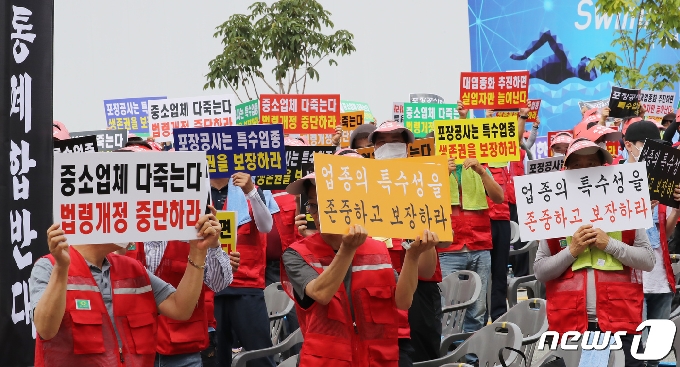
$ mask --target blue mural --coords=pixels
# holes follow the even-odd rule
[[[472,71],[492,71],[529,70],[531,75],[529,98],[542,100],[540,115],[542,124],[538,135],[546,135],[548,131],[570,129],[582,119],[577,101],[608,98],[613,84],[613,74],[601,74],[597,70],[585,71],[585,65],[600,52],[609,51],[620,52],[610,46],[620,25],[634,31],[636,19],[627,14],[612,17],[596,13],[594,0],[468,0]],[[676,63],[680,58],[680,52],[669,48],[654,47],[642,69],[654,63]],[[475,111],[476,116],[483,117],[483,111]]]

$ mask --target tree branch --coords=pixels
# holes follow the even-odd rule
[[[221,79],[223,83],[230,87],[236,96],[239,100],[239,102],[243,103],[243,102],[240,96],[234,87],[223,77]]]
[[[253,84],[253,85],[257,99],[259,99],[259,93],[256,86],[252,73],[249,73],[250,78]]]
[[[327,53],[318,60],[315,64],[311,66],[313,68],[320,63],[323,59],[327,57],[330,53]],[[301,77],[296,83],[303,79],[304,78],[306,78],[307,73],[305,73],[305,77]],[[306,61],[307,64],[307,57],[305,57]]]
[[[640,5],[640,11],[639,11],[637,20],[636,24],[636,28],[635,37],[633,45],[634,49],[633,62],[633,67],[636,67],[637,63],[637,59],[638,47],[637,43],[640,29],[640,24],[643,8],[645,1],[643,0],[641,4]]]
[[[258,78],[260,78],[274,94],[278,94],[278,93],[266,80],[263,76],[258,75]]]

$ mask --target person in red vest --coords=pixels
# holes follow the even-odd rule
[[[675,225],[680,217],[680,211],[676,208],[668,208],[662,204],[652,201],[654,225],[646,230],[654,253],[655,261],[654,269],[649,272],[643,272],[643,284],[645,319],[669,319],[671,310],[671,303],[676,291],[675,280],[671,265],[668,244],[668,236],[673,233]],[[637,163],[645,143],[646,139],[670,145],[659,137],[658,128],[655,123],[648,121],[639,121],[628,126],[624,139],[625,148],[628,153],[627,163]],[[655,367],[659,365],[659,361],[647,361],[647,367]],[[676,187],[674,196],[680,201],[680,187]]]
[[[490,171],[480,164],[476,158],[468,158],[460,165],[451,164],[449,169],[451,173],[449,177],[451,196],[451,226],[454,233],[453,243],[445,248],[437,248],[443,278],[459,270],[470,270],[478,273],[482,281],[481,291],[478,300],[466,310],[463,328],[464,332],[475,332],[483,327],[486,312],[487,286],[490,275],[491,259],[489,250],[493,248],[490,219],[488,210],[487,195],[494,203],[501,204],[504,200],[504,193],[502,188],[494,179]],[[468,110],[459,100],[458,111],[461,119],[466,118]],[[517,133],[522,137],[523,129]]]
[[[128,244],[86,244],[69,246],[65,235],[59,224],[52,225],[47,231],[48,245],[50,254],[39,259],[32,269],[30,283],[33,319],[38,336],[36,341],[35,366],[86,366],[153,366],[156,353],[157,335],[157,314],[177,320],[189,320],[199,299],[208,249],[219,247],[218,237],[221,227],[213,214],[202,216],[196,225],[198,239],[190,241],[188,256],[189,263],[179,285],[176,289],[147,270],[137,261],[113,253]]]
[[[279,209],[269,192],[265,192],[255,186],[250,175],[239,171],[230,178],[211,178],[211,195],[216,208],[237,212],[238,225],[236,250],[240,255],[239,270],[233,274],[233,282],[226,288],[216,294],[214,299],[215,309],[214,313],[217,323],[217,366],[230,366],[232,361],[232,347],[237,340],[244,350],[255,350],[267,348],[272,346],[269,327],[269,320],[264,297],[267,237],[273,226],[272,215],[278,213]],[[248,367],[274,367],[275,365],[271,356],[248,362]]]
[[[547,314],[549,329],[562,334],[568,331],[595,331],[612,332],[624,331],[628,334],[621,338],[627,366],[643,366],[644,362],[635,360],[630,354],[634,334],[640,334],[635,330],[642,321],[643,298],[642,271],[652,271],[655,261],[653,252],[645,229],[630,230],[614,233],[606,233],[590,224],[579,227],[570,239],[560,238],[541,240],[534,264],[536,278],[546,285]],[[565,158],[565,169],[570,170],[602,166],[612,162],[612,156],[607,150],[584,138],[573,140]],[[596,269],[591,256],[606,260],[601,264],[598,259]]]
[[[293,289],[292,296],[298,306],[301,328],[305,339],[300,356],[299,367],[322,366],[355,366],[398,367],[399,358],[397,309],[406,310],[410,307],[417,282],[419,256],[439,243],[437,234],[427,230],[412,243],[405,256],[402,272],[397,281],[385,243],[369,238],[365,229],[359,225],[351,225],[345,235],[317,233],[293,244],[283,254],[285,274]],[[288,185],[287,192],[296,195],[307,194],[309,200],[305,207],[319,229],[318,205],[314,173]]]

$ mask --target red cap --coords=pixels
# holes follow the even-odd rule
[[[360,154],[356,151],[356,150],[348,148],[343,148],[334,153],[334,155],[335,155],[360,158],[365,158]]]
[[[147,143],[151,146],[152,150],[157,151],[163,151],[163,150],[162,146],[154,141],[147,141]]]
[[[70,139],[70,136],[68,131],[66,127],[62,122],[54,120],[53,123],[53,138],[59,140],[66,140]]]
[[[592,127],[583,133],[581,137],[585,137],[594,142],[595,142],[602,138],[605,141],[618,141],[623,138],[623,134],[620,132],[598,124]]]
[[[313,172],[304,177],[293,182],[286,187],[286,192],[292,195],[301,195],[304,191],[304,181],[310,180],[314,186],[316,185],[315,178],[315,173]]]
[[[612,164],[613,158],[611,154],[605,149],[596,144],[592,141],[585,138],[580,138],[582,139],[577,139],[572,142],[567,151],[564,162],[565,162],[565,167],[571,154],[584,155],[588,155],[596,153],[598,150],[603,152],[605,159],[606,163]]]
[[[148,152],[153,151],[153,150],[146,146],[141,144],[132,144],[122,148],[115,151],[117,152],[121,152],[125,151],[134,152]]]
[[[289,137],[285,137],[284,140],[284,145],[287,146],[307,146],[303,140],[296,138]]]
[[[587,117],[594,115],[598,115],[599,113],[599,109],[597,108],[593,108],[588,110],[583,114],[584,119]],[[599,121],[599,118],[598,119]]]
[[[551,148],[554,144],[571,144],[573,140],[573,135],[567,132],[561,132],[554,136],[553,137],[549,144]]]
[[[401,132],[407,132],[407,139],[406,144],[413,143],[415,140],[414,134],[403,125],[398,122],[391,120],[382,123],[376,130],[369,134],[368,139],[371,143],[375,143],[375,139],[376,133]]]
[[[600,118],[596,115],[589,115],[591,116],[584,117],[584,119],[575,126],[573,132],[574,130],[573,138],[575,139],[583,137],[583,136],[585,132],[588,128],[588,124],[594,122],[599,122]]]
[[[630,119],[622,126],[622,131],[621,131],[624,136],[626,132],[628,127],[633,123],[644,120],[640,117],[634,117]]]

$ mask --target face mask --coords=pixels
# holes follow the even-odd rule
[[[634,159],[637,163],[639,160],[639,156],[640,158],[641,153],[640,149],[635,145],[633,144],[632,146],[638,151],[638,155],[637,156],[635,155],[631,152],[630,155],[633,156]]]
[[[553,156],[564,156],[564,155],[563,153],[559,153],[555,152],[554,151]]]
[[[379,147],[375,149],[374,155],[377,160],[385,159],[400,158],[407,158],[407,147],[405,143],[386,143]]]
[[[599,142],[601,143],[596,144],[600,147],[606,150],[607,150],[607,146],[606,142]]]
[[[127,248],[129,244],[130,243],[113,243],[117,246],[123,248]]]

